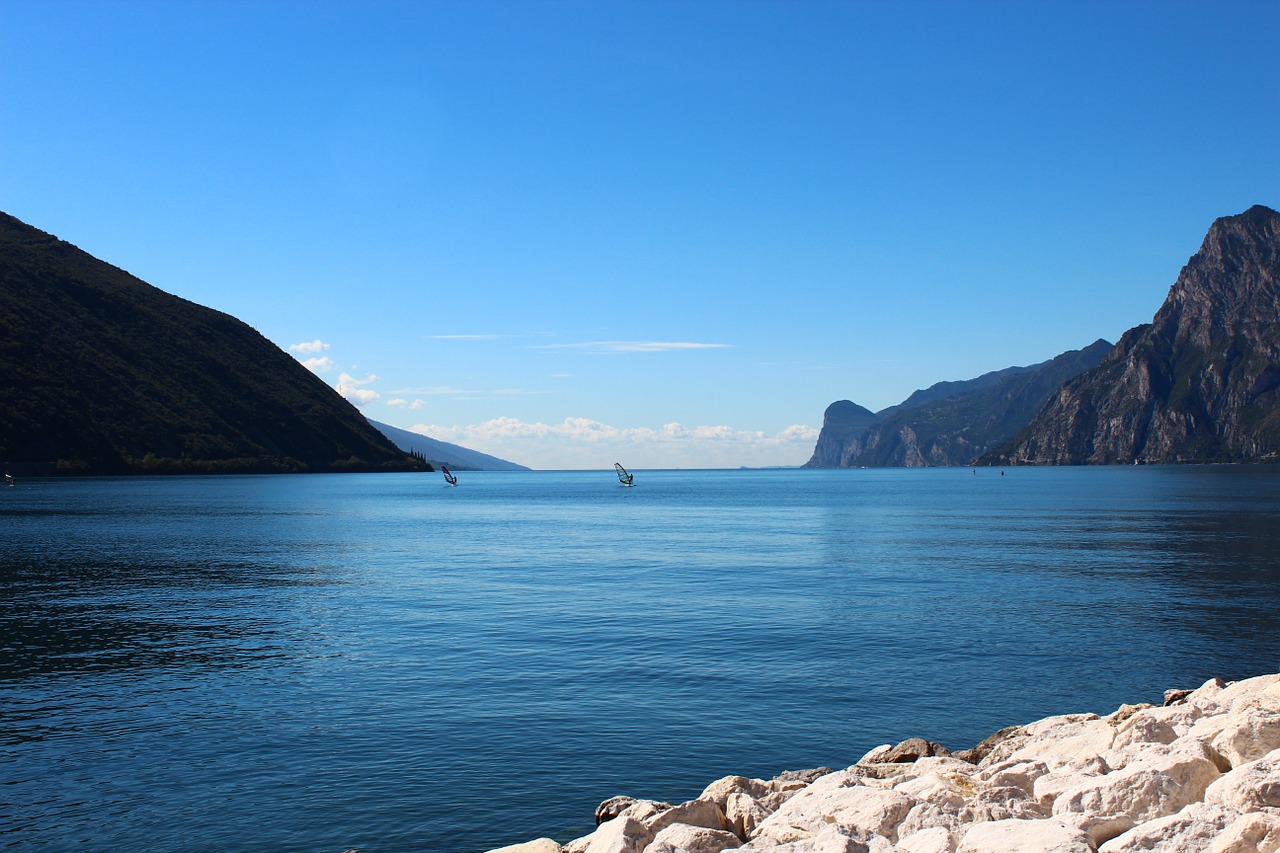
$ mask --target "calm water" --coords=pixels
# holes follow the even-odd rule
[[[468,473],[451,489],[436,474],[26,481],[0,495],[0,846],[163,851],[478,851],[547,834],[564,841],[591,830],[595,804],[617,793],[680,801],[729,772],[769,777],[785,769],[849,765],[871,746],[919,735],[962,749],[1002,726],[1065,711],[1110,711],[1125,701],[1159,701],[1164,688],[1277,671],[1280,650],[1280,468],[1157,468],[924,470],[636,472],[636,488],[620,488],[611,472]]]

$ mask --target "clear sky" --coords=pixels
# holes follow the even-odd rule
[[[0,208],[170,292],[239,317],[313,368],[373,418],[538,468],[800,465],[810,455],[826,405],[843,398],[880,410],[933,383],[1041,361],[1149,321],[1214,218],[1280,199],[1280,2],[608,2],[318,2],[0,0]]]

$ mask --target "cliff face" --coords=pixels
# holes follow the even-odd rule
[[[815,448],[814,454],[804,467],[827,468],[852,467],[851,461],[861,453],[864,447],[861,438],[869,429],[879,422],[879,418],[869,410],[848,400],[843,400],[830,404],[824,414],[824,421]]]
[[[364,470],[411,467],[409,460],[340,395],[287,354],[238,319],[168,294],[58,239],[0,213],[0,432],[0,453],[16,474],[75,474]]]
[[[1099,363],[1112,346],[1102,339],[1083,349],[1072,351],[1037,365],[1009,368],[966,381],[941,383],[913,394],[903,403],[874,414],[850,401],[839,401],[828,408],[813,457],[805,467],[920,467],[965,465],[1018,432],[1063,382]]]
[[[1065,385],[1015,439],[985,460],[1003,464],[1104,464],[1254,461],[1280,456],[1280,213],[1258,205],[1242,214],[1214,221],[1199,251],[1185,265],[1152,323],[1129,330],[1100,365]]]

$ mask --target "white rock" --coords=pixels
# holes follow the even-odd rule
[[[1145,822],[1106,842],[1099,847],[1099,853],[1143,853],[1147,851],[1165,851],[1183,853],[1204,853],[1217,835],[1238,816],[1234,813],[1219,806],[1207,805],[1203,803],[1194,803],[1175,814]]]
[[[1277,853],[1280,849],[1280,811],[1264,810],[1240,816],[1212,841],[1208,849],[1208,853]]]
[[[739,848],[743,842],[735,834],[726,831],[692,826],[681,823],[675,823],[665,827],[655,836],[653,841],[644,849],[645,853],[719,853],[724,850]]]
[[[1057,820],[1027,820],[1011,819],[999,821],[974,824],[963,836],[957,848],[957,853],[1093,853],[1092,843],[1085,833]]]
[[[906,778],[894,785],[892,789],[915,800],[937,804],[948,804],[960,808],[968,798],[976,794],[976,788],[967,778],[959,776],[944,776],[934,772],[920,776]]]
[[[959,833],[966,824],[960,817],[960,808],[954,805],[942,805],[924,802],[915,805],[897,827],[899,844],[916,835],[933,829],[942,828],[953,834]]]
[[[1264,808],[1280,808],[1280,750],[1276,750],[1261,759],[1241,765],[1210,784],[1204,794],[1204,802],[1221,805],[1241,813],[1251,812]]]
[[[1112,772],[1112,768],[1100,757],[1090,764],[1074,768],[1061,768],[1036,778],[1033,783],[1032,796],[1047,808],[1052,808],[1053,804],[1062,793],[1079,785],[1087,779],[1103,776]]]
[[[643,823],[647,823],[660,814],[670,809],[671,805],[667,803],[661,803],[651,800],[638,800],[620,812],[618,816],[624,816],[632,818]]]
[[[704,789],[697,799],[714,802],[723,809],[728,796],[733,793],[747,794],[754,799],[761,799],[774,791],[770,783],[763,780],[749,778],[741,776],[727,776],[713,782]]]
[[[1250,708],[1268,708],[1280,711],[1280,673],[1251,678],[1231,683],[1206,700],[1217,706],[1221,712],[1235,712]],[[1198,701],[1195,693],[1188,697],[1188,701]]]
[[[898,853],[898,849],[885,838],[878,836],[866,836],[856,837],[848,834],[839,827],[829,824],[813,837],[787,842],[781,842],[775,839],[766,837],[756,839],[739,849],[740,853]]]
[[[1070,822],[1088,831],[1096,843],[1101,843],[1141,823],[1174,814],[1186,806],[1201,799],[1206,789],[1220,774],[1211,749],[1198,741],[1181,739],[1172,746],[1152,745],[1147,754],[1122,769],[1109,774],[1090,778],[1064,791],[1054,800],[1053,813],[1056,818],[1071,815]]]
[[[722,810],[716,803],[707,800],[695,799],[667,809],[652,817],[641,821],[651,833],[656,834],[666,827],[677,823],[717,830],[728,830],[728,823]]]
[[[963,823],[973,823],[985,821],[996,821],[1014,818],[1034,819],[1047,818],[1051,812],[1019,787],[1009,787],[992,787],[980,791],[962,806],[959,817]]]
[[[599,825],[593,833],[564,846],[564,853],[640,853],[653,840],[654,834],[639,821],[625,815],[620,816]]]
[[[955,853],[955,841],[950,831],[943,827],[933,827],[914,834],[909,837],[898,842],[897,848],[904,853]]]
[[[1139,749],[1150,743],[1170,744],[1179,737],[1178,733],[1171,723],[1157,715],[1143,711],[1125,720],[1116,727],[1116,735],[1113,745],[1114,749],[1124,752],[1130,747],[1136,745]]]
[[[978,778],[984,780],[992,787],[1016,787],[1025,791],[1029,796],[1036,797],[1035,788],[1036,780],[1049,773],[1048,766],[1042,762],[1006,762],[979,774]]]
[[[542,838],[531,841],[508,846],[488,851],[488,853],[561,853],[562,848],[557,842],[548,838]]]
[[[883,744],[870,750],[855,763],[860,765],[869,764],[874,764],[882,762],[893,751],[893,745],[889,744]]]
[[[816,788],[816,784],[795,796],[758,826],[756,837],[771,837],[783,843],[814,837],[824,828],[832,824],[853,828],[867,835],[881,835],[892,841],[896,839],[896,828],[915,803],[913,799],[895,791],[878,789],[856,784],[845,787]]]
[[[1049,718],[1026,728],[1030,739],[1009,756],[1010,760],[1026,762],[1042,762],[1052,770],[1064,767],[1073,768],[1085,766],[1112,753],[1116,734],[1115,728],[1094,714]]]
[[[1213,739],[1212,744],[1234,767],[1260,758],[1280,747],[1280,712],[1256,707],[1250,707],[1228,714],[1225,725]]]
[[[764,807],[761,802],[744,793],[735,792],[728,795],[725,801],[724,810],[727,828],[745,841],[755,834],[758,827],[773,811]]]

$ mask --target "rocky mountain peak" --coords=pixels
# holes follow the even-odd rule
[[[1241,214],[1218,219],[1210,227],[1199,250],[1188,260],[1151,324],[1132,328],[1099,365],[1066,385],[1014,441],[990,455],[989,462],[1039,464],[1213,462],[1272,460],[1280,457],[1280,213],[1258,204]]]
[[[1248,333],[1259,323],[1273,323],[1280,320],[1280,282],[1276,279],[1280,265],[1280,213],[1261,205],[1256,205],[1241,214],[1217,219],[1208,231],[1199,251],[1186,263],[1154,320],[1154,333],[1176,339],[1189,339],[1204,347],[1216,333]]]

